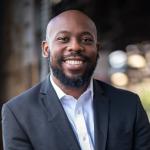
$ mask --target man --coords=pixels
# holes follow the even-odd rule
[[[94,22],[82,12],[75,10],[69,10],[63,12],[51,20],[47,26],[46,39],[42,44],[43,56],[49,59],[51,71],[51,75],[45,80],[19,96],[16,97],[4,104],[2,112],[3,138],[4,150],[107,150],[150,150],[150,125],[146,114],[137,95],[130,92],[115,88],[100,81],[94,80],[92,76],[94,70],[97,62],[99,50],[99,45],[97,41],[97,32]]]

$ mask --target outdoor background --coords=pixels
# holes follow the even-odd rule
[[[45,34],[46,26],[50,18],[64,10],[71,8],[75,8],[85,11],[95,22],[98,29],[98,38],[101,44],[100,58],[94,74],[95,78],[102,80],[117,87],[129,90],[137,93],[140,97],[144,107],[150,119],[150,12],[149,5],[147,0],[123,0],[125,1],[115,0],[111,1],[107,0],[44,0],[2,0],[0,6],[0,18],[1,22],[0,31],[0,42],[1,40],[0,49],[0,102],[1,106],[5,102],[44,79],[47,75],[49,71],[47,61],[41,56],[41,41],[45,39]],[[0,139],[0,146],[2,150],[2,144]]]

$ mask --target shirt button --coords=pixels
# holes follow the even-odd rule
[[[80,115],[81,113],[80,109],[79,111],[78,109],[77,114]]]
[[[86,141],[86,136],[83,136],[83,141]]]

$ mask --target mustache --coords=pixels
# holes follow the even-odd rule
[[[71,57],[79,57],[86,61],[91,61],[91,58],[87,56],[82,53],[75,52],[71,52],[70,54],[62,56],[60,56],[59,60],[63,61],[64,60]]]

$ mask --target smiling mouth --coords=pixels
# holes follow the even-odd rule
[[[82,60],[67,60],[64,62],[70,65],[80,65],[84,63]]]
[[[83,65],[84,64],[86,60],[84,58],[76,56],[77,57],[68,57],[64,58],[63,62],[69,65],[73,65],[71,66],[76,65],[76,66]]]

